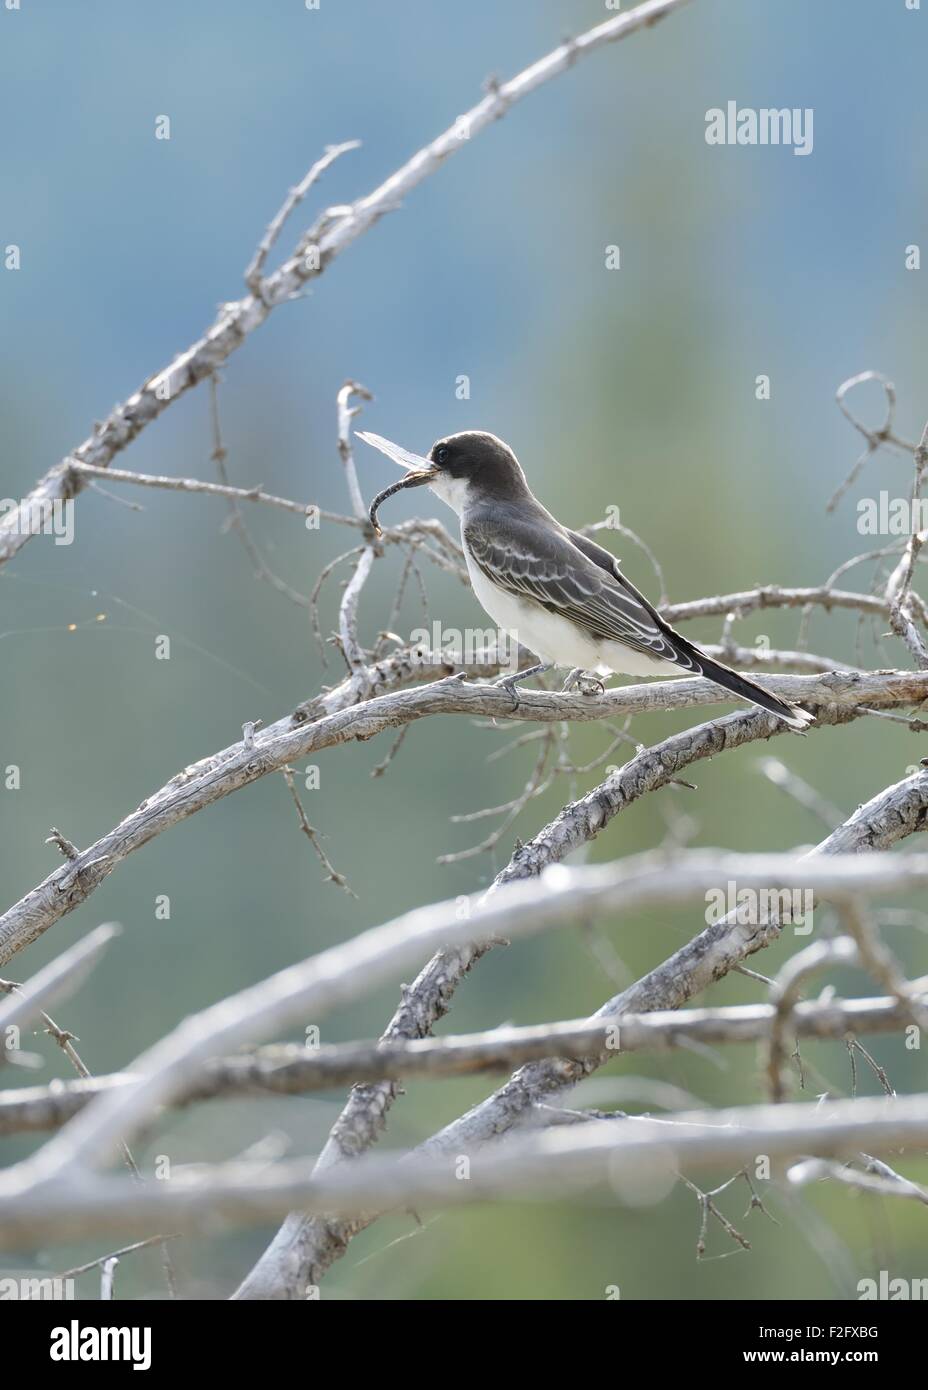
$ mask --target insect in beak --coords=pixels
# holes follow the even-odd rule
[[[427,485],[439,472],[427,458],[411,452],[377,434],[365,431],[357,431],[357,437],[372,445],[392,460],[407,470],[406,476],[382,491],[373,499],[369,511],[369,518],[376,536],[383,535],[377,516],[380,507],[385,500],[396,493],[407,488]]]

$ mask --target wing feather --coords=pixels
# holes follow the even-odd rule
[[[464,542],[475,564],[491,582],[515,596],[532,601],[587,630],[595,640],[613,641],[660,660],[669,660],[689,668],[690,663],[647,600],[623,578],[614,557],[597,545],[594,560],[557,521],[542,512],[543,525],[520,509],[496,507],[491,518],[482,509],[467,516],[463,529]]]

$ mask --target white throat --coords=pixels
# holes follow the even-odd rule
[[[439,475],[434,482],[428,485],[430,491],[455,511],[458,516],[462,515],[467,501],[469,486],[467,478],[457,478]]]

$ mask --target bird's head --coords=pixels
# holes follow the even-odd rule
[[[524,473],[513,451],[501,440],[492,434],[481,431],[466,431],[440,438],[434,443],[427,456],[416,455],[375,434],[360,431],[358,436],[407,469],[406,477],[377,496],[371,507],[371,521],[378,531],[376,516],[381,502],[392,493],[410,487],[427,485],[442,500],[460,514],[476,491],[489,498],[506,499],[523,495],[528,491]]]
[[[433,492],[460,514],[475,491],[486,497],[503,499],[524,494],[527,487],[523,471],[513,451],[495,435],[482,431],[464,431],[440,439],[434,443],[427,457],[434,475],[427,481]]]

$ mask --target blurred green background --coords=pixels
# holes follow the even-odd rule
[[[512,443],[541,498],[569,525],[601,519],[610,505],[658,551],[673,601],[767,583],[812,585],[869,544],[855,532],[855,496],[908,493],[910,463],[881,455],[835,514],[823,506],[856,457],[859,441],[832,401],[841,380],[872,367],[896,381],[901,435],[916,438],[926,410],[925,281],[903,258],[925,235],[924,17],[901,2],[699,0],[655,29],[589,58],[484,132],[333,265],[303,301],[280,309],[230,362],[219,396],[232,480],[347,511],[335,439],[335,392],[349,375],[375,393],[361,423],[419,450],[453,429],[488,428]],[[242,294],[242,273],[271,214],[327,143],[361,138],[312,196],[313,209],[361,196],[476,101],[489,73],[506,76],[610,13],[597,3],[329,3],[309,12],[299,1],[72,5],[29,0],[19,12],[0,11],[1,243],[22,246],[22,270],[0,272],[5,440],[0,495],[18,497],[104,414],[205,329],[219,302]],[[87,845],[185,765],[236,740],[245,719],[272,720],[341,674],[337,651],[323,670],[304,611],[255,578],[220,501],[123,489],[139,512],[87,491],[78,502],[74,546],[35,540],[0,575],[0,766],[20,765],[22,789],[0,791],[0,881],[6,906],[57,866],[47,828]],[[534,800],[493,855],[440,867],[436,856],[475,843],[494,822],[454,826],[448,817],[506,801],[524,785],[535,749],[485,763],[511,734],[437,718],[416,724],[384,778],[370,778],[390,739],[326,752],[306,810],[358,899],[326,882],[277,776],[238,793],[149,844],[5,972],[21,979],[103,919],[126,928],[84,990],[58,1011],[95,1073],[123,1066],[189,1012],[417,904],[477,889],[593,775]],[[697,1202],[681,1187],[649,1205],[510,1206],[380,1222],[357,1241],[324,1286],[326,1298],[598,1298],[614,1283],[626,1298],[841,1297],[873,1270],[924,1277],[925,1214],[821,1187],[775,1225],[755,1213],[743,1225],[754,1251],[696,1263]],[[695,770],[696,793],[672,787],[623,813],[589,851],[601,860],[660,845],[684,816],[691,844],[774,849],[816,842],[824,828],[760,776],[758,761],[772,751],[848,813],[928,752],[902,725],[876,720],[730,755]],[[565,931],[491,953],[460,988],[446,1031],[581,1016],[685,942],[703,922],[700,908],[621,918],[592,935]],[[277,1133],[292,1156],[319,1150],[342,1096],[211,1104],[164,1120],[138,1158],[225,1159]],[[727,1048],[716,1056],[624,1057],[594,1079],[597,1103],[657,1109],[651,1077],[706,1105],[748,1103],[763,1095],[755,1055]],[[213,477],[207,392],[180,400],[116,462],[133,470]],[[705,111],[727,103],[814,108],[814,152],[706,146]],[[252,508],[246,518],[271,567],[303,593],[347,541],[341,527],[307,533],[296,518]],[[196,1297],[226,1296],[271,1237],[271,1228],[176,1245],[184,1292]],[[412,1144],[489,1092],[494,1080],[414,1085],[394,1110],[386,1143]],[[326,1041],[376,1035],[394,1008],[395,985],[325,1020]],[[430,614],[447,626],[486,625],[467,590],[429,571]],[[363,596],[362,633],[370,641],[386,621],[402,560],[392,551]],[[843,1045],[807,1046],[809,1094],[850,1090]],[[923,1055],[883,1037],[867,1041],[900,1092],[924,1086]],[[855,618],[815,614],[810,649],[854,661]],[[143,1251],[120,1266],[121,1296],[163,1296],[157,1254]],[[799,617],[765,612],[739,631],[793,646]],[[928,971],[926,936],[900,925],[889,938],[912,974]],[[43,1070],[3,1075],[4,1086],[70,1074],[48,1039],[35,1038]],[[862,653],[869,666],[909,665],[906,652],[865,628]],[[359,445],[361,487],[370,496],[394,476],[386,460]],[[32,1265],[53,1271],[103,1252],[91,1245],[34,1252]],[[694,715],[639,718],[632,733],[648,744],[693,721]],[[735,976],[700,1002],[760,1000],[763,986]],[[633,579],[654,594],[648,564],[627,542],[615,547]],[[585,725],[571,739],[577,763],[601,750],[604,735]],[[770,974],[796,945],[790,939],[753,965]],[[867,386],[854,405],[877,422],[881,393]],[[740,1227],[746,1194],[729,1192],[721,1204]],[[322,607],[325,631],[336,626],[337,577]],[[390,520],[413,515],[422,495],[391,502]],[[172,660],[154,660],[156,635],[171,635]],[[865,978],[847,973],[839,987],[874,994]],[[400,628],[422,622],[413,589]],[[288,248],[310,216],[304,208],[280,243]],[[171,115],[172,140],[154,140],[159,114]],[[755,400],[757,375],[770,375],[771,400]],[[621,247],[621,270],[605,269],[606,246]],[[6,1162],[30,1151],[26,1142],[3,1143]],[[156,921],[155,898],[166,893],[172,916]],[[709,1253],[733,1252],[716,1228]],[[686,629],[712,642],[717,622]],[[864,1067],[859,1090],[879,1089]]]

